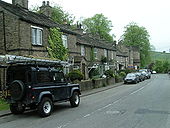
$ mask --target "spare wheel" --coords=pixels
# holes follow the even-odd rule
[[[14,80],[11,84],[10,86],[10,90],[11,98],[14,100],[21,100],[24,95],[24,89],[25,91],[24,87],[24,83],[22,81],[18,80]]]

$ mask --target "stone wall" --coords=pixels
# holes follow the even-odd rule
[[[5,54],[4,48],[5,44],[4,39],[4,34],[3,19],[5,23],[5,30],[6,48],[6,54],[21,55],[30,55],[42,57],[48,57],[47,47],[48,45],[48,40],[49,32],[48,28],[40,26],[38,26],[36,27],[41,27],[43,30],[43,45],[41,46],[33,46],[32,43],[31,26],[35,26],[36,25],[25,22],[18,19],[18,17],[7,11],[0,8],[0,11],[3,11],[3,12],[0,13],[0,52],[1,54]],[[4,20],[3,17],[3,13],[4,11]]]
[[[88,80],[82,81],[78,84],[80,84],[81,91],[91,90],[96,88],[105,87],[106,86],[115,84],[115,78],[102,78],[100,79],[92,80]]]

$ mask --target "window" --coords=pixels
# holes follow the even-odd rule
[[[107,57],[107,51],[108,50],[104,49],[104,57]]]
[[[58,72],[54,74],[53,79],[56,83],[61,83],[65,82],[65,78],[63,73],[62,72]]]
[[[114,57],[114,53],[115,52],[111,51],[111,58],[113,61]]]
[[[81,45],[81,56],[85,56],[85,49],[84,45]]]
[[[35,45],[42,45],[42,30],[44,29],[37,27],[33,26],[31,27],[32,29],[32,44]]]
[[[51,80],[50,76],[48,72],[39,71],[38,73],[37,71],[37,82],[40,83],[47,83],[52,82],[52,78]]]
[[[97,59],[97,48],[94,48],[94,58]]]
[[[66,35],[62,35],[62,41],[65,48],[68,48],[67,40],[67,36]]]

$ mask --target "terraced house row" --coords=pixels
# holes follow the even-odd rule
[[[68,49],[69,53],[68,61],[73,65],[65,69],[66,74],[67,73],[72,70],[77,69],[81,70],[84,75],[84,79],[88,79],[93,71],[97,68],[102,76],[104,71],[109,69],[113,70],[117,70],[124,69],[128,67],[140,66],[140,58],[139,49],[134,47],[126,47],[120,43],[116,44],[116,42],[109,42],[102,40],[97,36],[95,37],[88,33],[84,33],[81,27],[81,25],[77,24],[77,29],[74,30],[70,29],[69,25],[58,24],[50,19],[51,13],[51,7],[49,2],[44,1],[40,9],[42,14],[35,13],[28,10],[28,0],[13,0],[11,4],[5,2],[0,0],[0,55],[10,54],[11,55],[27,56],[44,57],[49,57],[47,49],[49,45],[48,41],[49,33],[49,28],[60,28],[60,31],[64,34],[62,35],[63,45]],[[5,69],[0,69],[0,80],[1,86],[4,85],[4,81]]]

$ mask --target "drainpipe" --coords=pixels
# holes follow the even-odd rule
[[[3,11],[0,11],[1,14],[2,12],[3,20],[3,30],[4,36],[3,34],[4,38],[4,45],[5,55],[6,53],[6,49],[7,51],[6,46],[6,37],[5,24],[5,15]]]
[[[3,34],[4,38],[4,51],[6,55],[6,37],[5,24],[5,15],[3,11],[0,11],[1,15],[2,13],[3,21],[3,30],[4,36]],[[6,70],[4,67],[3,72],[3,83],[0,83],[4,85],[0,85],[2,86],[0,87],[3,91],[4,90],[6,83],[6,78],[5,80],[6,74]],[[1,77],[0,79],[2,80]]]

